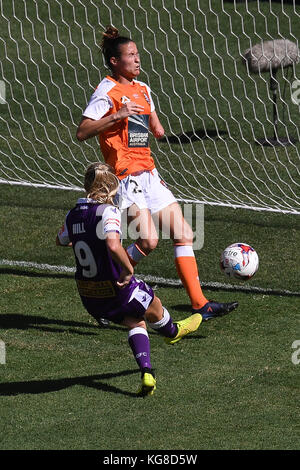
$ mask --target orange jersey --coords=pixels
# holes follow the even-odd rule
[[[123,85],[108,76],[100,83],[93,94],[83,115],[88,118],[98,120],[105,116],[115,113],[128,101],[132,101],[144,107],[144,111],[140,113],[116,122],[113,126],[99,134],[99,140],[102,153],[106,162],[113,167],[117,176],[121,179],[135,172],[145,170],[151,170],[155,168],[149,145],[149,119],[151,112],[155,109],[151,96],[150,88],[144,83],[134,79],[130,84]]]

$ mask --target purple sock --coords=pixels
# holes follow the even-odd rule
[[[128,341],[140,370],[147,368],[152,369],[150,357],[150,344],[148,334],[145,328],[137,327],[130,330],[128,334]]]
[[[157,333],[166,337],[173,338],[177,335],[178,330],[176,325],[173,321],[169,313],[166,308],[163,307],[164,314],[162,319],[159,321],[155,323],[149,323],[149,326],[157,332]]]

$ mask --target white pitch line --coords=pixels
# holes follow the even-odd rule
[[[213,290],[225,290],[246,292],[253,293],[273,295],[300,296],[300,292],[295,292],[287,290],[264,288],[247,285],[235,285],[209,281],[200,283],[202,287]],[[6,266],[30,268],[38,269],[44,271],[49,271],[61,273],[75,273],[75,268],[62,265],[54,265],[24,261],[19,261],[0,259],[0,266]],[[145,274],[137,273],[136,277],[152,284],[174,287],[175,286],[182,286],[181,280],[175,279],[171,279],[155,276]]]
[[[293,208],[289,209],[285,209],[270,207],[251,206],[246,204],[242,204],[226,203],[219,201],[214,201],[196,200],[178,197],[178,201],[184,203],[205,204],[209,206],[228,207],[234,209],[243,209],[257,211],[261,212],[264,211],[278,213],[283,214],[287,214],[300,215],[300,210]],[[32,182],[20,181],[14,181],[2,179],[0,177],[0,184],[17,185],[38,188],[55,189],[75,191],[84,191],[82,187],[76,186],[65,186],[61,184],[36,183]]]
[[[56,266],[54,265],[35,263],[37,262],[17,261],[2,259],[0,259],[0,265],[6,266],[21,267],[32,268],[49,271],[62,272],[67,272],[71,273],[75,272],[75,268],[61,265]]]

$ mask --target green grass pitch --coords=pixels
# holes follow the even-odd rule
[[[135,397],[141,378],[128,345],[126,329],[115,325],[101,330],[81,306],[72,274],[30,267],[30,264],[74,267],[72,250],[55,247],[55,236],[67,213],[81,193],[0,184],[0,339],[5,345],[5,363],[0,359],[0,450],[247,450],[298,450],[297,407],[299,391],[299,356],[293,346],[299,338],[299,268],[300,216],[277,213],[249,211],[206,205],[204,211],[204,246],[196,252],[200,278],[208,298],[224,301],[239,300],[239,308],[227,317],[202,324],[197,332],[173,346],[167,346],[157,334],[150,332],[152,359],[157,378],[157,392],[148,400]],[[9,109],[1,105],[1,149],[13,159],[3,158],[0,177],[7,173],[14,180],[16,168],[23,173],[25,161],[31,175],[42,170],[80,184],[85,165],[99,156],[97,144],[79,145],[74,139],[76,126],[92,86],[98,83],[99,73],[97,67],[90,71],[90,84],[82,66],[78,67],[77,77],[67,62],[65,51],[55,39],[57,34],[54,22],[49,21],[47,2],[39,3],[39,20],[33,27],[27,19],[35,5],[30,2],[14,2],[20,18],[24,18],[22,33],[32,48],[33,60],[40,63],[40,78],[46,84],[51,83],[50,68],[42,60],[39,47],[32,34],[42,42],[52,72],[64,93],[61,102],[58,86],[42,87],[27,86],[22,120],[17,100],[23,100],[24,67],[17,58],[16,44],[9,39],[6,22],[2,19],[1,30],[10,60],[4,63],[6,80],[13,84],[14,100]],[[182,166],[191,171],[187,185],[191,197],[201,197],[201,186],[209,173],[212,188],[230,195],[233,190],[227,172],[232,161],[229,156],[241,151],[245,158],[238,162],[247,178],[242,183],[252,192],[251,174],[259,175],[259,190],[271,189],[275,199],[294,197],[297,189],[297,149],[256,150],[255,159],[246,142],[240,140],[238,121],[230,119],[229,104],[233,116],[241,116],[240,103],[232,97],[229,81],[224,81],[218,113],[214,99],[210,101],[211,119],[192,119],[194,103],[187,99],[183,106],[174,94],[172,109],[160,81],[166,84],[175,65],[174,59],[164,65],[162,54],[142,54],[142,66],[149,74],[166,130],[180,136],[182,128],[190,136],[192,129],[203,132],[203,126],[213,134],[216,124],[224,139],[198,139],[187,141],[154,144],[154,154],[159,157],[159,169],[170,183],[182,183]],[[219,269],[219,255],[228,244],[240,241],[255,246],[260,258],[259,272],[246,284],[227,280]],[[177,280],[171,241],[160,239],[158,248],[136,269],[136,273]],[[290,29],[289,17],[282,14],[281,2],[271,2],[276,15],[268,15],[269,2],[262,2],[260,15],[255,2],[248,2],[248,12],[256,12],[257,33],[261,34],[267,24],[270,35],[277,35],[277,16],[288,37]],[[156,292],[176,321],[190,313],[188,298],[182,287],[166,287],[153,283]],[[265,110],[260,101],[254,111],[250,103],[255,100],[255,84],[249,81],[247,90],[249,98],[244,110],[256,136],[263,137],[260,121],[266,121]],[[213,96],[219,85],[212,74],[220,75],[222,64],[216,59],[211,70],[207,55],[200,50],[202,71],[208,79],[201,89],[202,97],[207,95],[209,85]],[[198,68],[196,54],[188,62],[178,53],[176,65],[195,96],[193,73]],[[149,50],[155,50],[155,39],[165,53],[165,36],[161,29],[156,38],[146,29],[146,15],[139,12],[139,25]],[[70,25],[60,23],[59,38],[67,42],[70,34],[74,44],[82,44],[81,31],[74,22]],[[95,3],[82,0],[76,12],[78,22],[87,15],[90,24],[100,31],[94,7],[83,8]],[[208,20],[224,33],[229,23],[219,4],[219,25],[206,0],[201,4]],[[208,54],[223,44],[221,33],[213,37],[206,33],[203,14],[199,20]],[[237,11],[246,16],[245,33],[257,40],[254,26],[243,2],[236,2]],[[12,2],[3,2],[3,13],[11,19],[11,34],[21,34],[20,23],[12,18]],[[134,12],[142,2],[130,0],[125,23],[131,30],[136,20]],[[269,181],[259,163],[267,160],[266,169],[271,180],[279,171],[285,194]],[[235,78],[233,63],[228,61],[225,72],[234,80],[235,94],[242,93],[242,81]],[[181,17],[174,11],[173,30],[169,32],[170,45],[176,43],[175,31],[182,30]],[[158,17],[153,8],[148,10],[147,19],[153,31],[158,31]],[[121,11],[114,2],[110,2],[114,24],[121,22]],[[241,31],[240,16],[234,13],[231,27],[237,36]],[[166,11],[174,3],[167,0],[161,13],[162,27],[169,21]],[[78,58],[78,50],[69,41],[68,56],[74,63]],[[63,2],[64,19],[71,15],[73,1]],[[110,22],[109,8],[101,10],[102,27]],[[31,64],[27,71],[32,83],[36,83],[37,68]],[[179,45],[185,53],[191,48],[185,32]],[[238,51],[237,43],[230,35],[228,45],[234,57]],[[54,20],[60,13],[58,2],[50,2]],[[53,50],[45,39],[42,21],[47,21],[47,35],[54,45]],[[87,65],[90,58],[83,47],[80,57],[82,65]],[[298,108],[290,106],[291,121],[298,122]],[[178,74],[174,85],[179,95],[184,83]],[[30,56],[28,46],[23,42],[22,59],[26,62]],[[86,43],[93,40],[91,27],[84,30]],[[204,163],[194,155],[203,155],[203,148],[210,157]],[[214,161],[216,155],[224,156],[223,163],[217,168]],[[35,119],[29,102],[35,102],[39,124]],[[233,3],[223,2],[225,10],[233,14]],[[297,19],[287,3],[293,29]],[[197,111],[202,117],[203,98],[199,97]],[[245,123],[244,133],[252,140],[252,130]],[[100,64],[98,51],[92,51],[94,64]],[[136,40],[141,48],[143,36],[136,30]],[[268,92],[266,87],[258,91],[262,101]],[[162,1],[154,0],[150,3],[159,11]],[[8,265],[6,261],[25,262],[24,266]],[[186,18],[192,31],[192,15],[186,11]],[[200,174],[194,176],[191,155]],[[260,289],[247,292],[240,290],[241,286]],[[64,87],[63,71],[68,83],[74,87]],[[240,47],[246,47],[248,41],[245,35]],[[223,288],[213,288],[213,283],[223,284]],[[229,129],[233,141],[224,136]],[[39,138],[34,154],[32,143]],[[169,174],[169,160],[175,171]],[[20,160],[25,153],[33,158]],[[38,158],[50,154],[54,159]],[[65,160],[61,162],[58,148]]]
[[[292,361],[294,341],[298,339],[299,296],[204,290],[206,295],[222,301],[239,300],[239,308],[229,316],[201,325],[197,332],[176,345],[168,347],[157,334],[150,332],[153,364],[156,372],[158,385],[155,397],[140,399],[135,397],[140,375],[128,345],[126,329],[116,326],[104,330],[99,328],[82,307],[71,273],[59,273],[25,267],[1,265],[0,338],[6,345],[6,364],[0,364],[1,425],[0,449],[136,450],[151,449],[161,450],[176,449],[298,449],[295,414],[299,382],[298,365]],[[237,213],[235,224],[229,209],[214,208],[206,211],[204,248],[197,253],[201,280],[227,282],[218,266],[219,252],[228,241],[243,239],[257,245],[262,262],[261,268],[247,286],[297,291],[297,272],[295,248],[299,242],[298,219],[287,216],[252,214],[251,222]],[[1,259],[73,266],[72,250],[56,247],[54,243],[56,231],[78,194],[0,185],[1,211],[5,229],[1,234]],[[176,279],[171,244],[161,239],[159,247],[137,271]],[[190,312],[188,299],[183,288],[156,287],[156,293],[177,321]],[[228,233],[228,223],[232,223],[232,234]]]

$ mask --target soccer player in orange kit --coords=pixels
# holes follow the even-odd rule
[[[203,320],[223,316],[238,307],[238,302],[222,303],[208,300],[202,291],[198,275],[198,268],[193,249],[193,231],[183,216],[181,208],[173,194],[159,176],[149,146],[149,131],[158,139],[164,137],[164,129],[158,118],[148,85],[136,79],[140,72],[140,56],[135,42],[131,39],[120,35],[117,29],[109,26],[103,34],[103,40],[101,46],[104,57],[112,73],[102,80],[92,95],[79,124],[76,134],[79,142],[98,135],[101,150],[106,163],[112,167],[120,181],[118,196],[120,210],[128,209],[128,221],[134,220],[138,221],[139,238],[127,248],[127,254],[133,266],[143,259],[157,246],[158,236],[155,226],[155,220],[161,229],[169,233],[174,245],[174,255],[177,272],[190,299],[192,313],[201,313]]]

